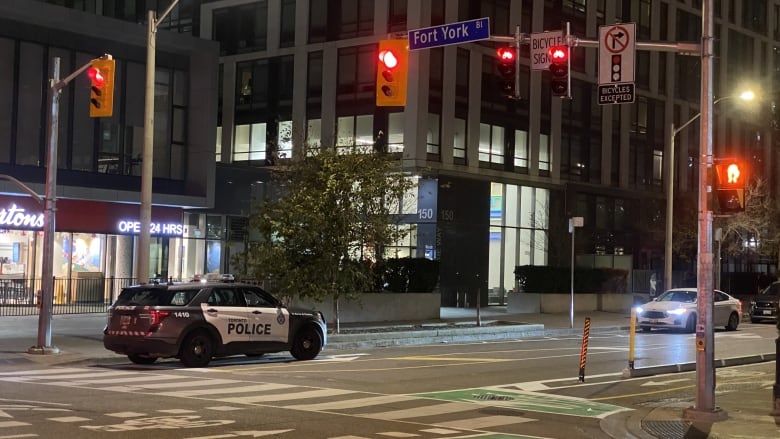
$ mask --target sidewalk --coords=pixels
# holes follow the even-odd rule
[[[585,318],[590,317],[590,333],[620,330],[628,331],[629,315],[601,312],[576,313],[572,329],[570,314],[508,314],[505,307],[489,307],[480,310],[481,327],[476,326],[477,318],[475,309],[453,308],[441,308],[440,320],[427,322],[397,322],[362,324],[340,324],[340,334],[329,334],[325,352],[345,349],[430,343],[509,339],[550,335],[582,335]],[[694,405],[694,395],[687,401],[628,412],[625,417],[603,422],[602,429],[615,439],[633,438],[644,439],[748,438],[757,439],[780,437],[780,429],[775,418],[769,414],[772,408],[772,387],[757,382],[755,386],[743,386],[736,391],[717,392],[716,403],[729,415],[727,420],[709,424],[694,424],[683,419],[683,410]],[[47,367],[81,363],[109,363],[126,360],[102,347],[102,331],[105,321],[105,314],[79,314],[75,315],[54,315],[52,322],[52,345],[60,349],[58,354],[38,355],[26,353],[30,347],[37,344],[38,316],[0,317],[0,366],[38,366]],[[645,376],[671,372],[670,365],[643,367],[635,376]],[[730,359],[743,364],[770,359],[766,356],[759,358]]]

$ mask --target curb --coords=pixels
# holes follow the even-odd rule
[[[623,378],[631,378],[653,376],[653,375],[674,373],[696,371],[696,362],[688,363],[652,366],[643,368],[623,369]],[[727,367],[759,363],[764,362],[775,361],[777,356],[776,353],[767,353],[740,357],[736,357],[721,359],[715,359],[713,363],[715,368],[722,367]]]

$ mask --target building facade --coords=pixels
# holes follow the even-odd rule
[[[639,50],[636,55],[636,98],[633,104],[599,105],[597,101],[598,55],[596,48],[572,48],[572,99],[551,97],[548,72],[530,69],[528,45],[521,47],[520,100],[507,100],[499,91],[496,66],[496,43],[480,42],[411,51],[406,107],[376,107],[374,102],[377,43],[381,38],[402,37],[409,30],[489,16],[492,35],[513,36],[517,25],[523,34],[564,29],[568,21],[573,36],[596,41],[600,26],[622,22],[636,22],[638,41],[699,42],[701,34],[701,1],[623,1],[395,0],[362,1],[224,0],[201,4],[198,35],[220,41],[220,119],[216,155],[219,162],[264,167],[300,154],[300,145],[318,144],[326,146],[375,145],[378,138],[420,182],[413,231],[409,240],[396,248],[398,255],[440,259],[443,305],[457,304],[464,294],[504,293],[515,288],[513,271],[516,265],[568,265],[571,242],[567,219],[582,215],[585,226],[576,231],[575,254],[630,255],[633,268],[663,272],[666,176],[672,159],[676,194],[695,194],[698,189],[699,135],[694,126],[677,134],[674,158],[669,158],[669,137],[673,126],[679,126],[699,114],[700,58],[667,52]],[[758,87],[763,98],[770,97],[777,63],[778,1],[734,2],[715,0],[716,34],[715,98],[726,96],[745,86]],[[779,163],[774,133],[761,111],[750,113],[729,100],[715,107],[714,149],[716,156],[734,154],[750,158],[752,167],[768,178],[776,194],[780,181],[769,171]],[[745,269],[738,262],[724,266],[725,271]],[[774,263],[762,267],[774,272]],[[681,262],[674,270],[686,270]]]
[[[59,61],[61,80],[96,58],[109,53],[116,61],[113,117],[89,118],[90,82],[85,73],[77,76],[61,90],[59,98],[56,195],[57,199],[54,263],[54,278],[124,278],[132,282],[139,233],[141,156],[144,134],[144,95],[146,48],[146,27],[85,11],[62,5],[14,0],[0,3],[0,97],[0,279],[0,283],[28,281],[25,298],[0,294],[3,304],[29,303],[41,276],[43,207],[30,192],[44,198],[48,147],[48,91],[55,62]],[[207,220],[199,211],[214,205],[214,148],[217,116],[218,44],[179,33],[160,31],[157,36],[157,68],[155,78],[153,191],[150,272],[162,277],[182,278],[206,271],[209,257]],[[54,297],[60,304],[75,299],[66,291]]]
[[[669,140],[673,130],[699,115],[700,61],[697,56],[639,49],[636,54],[636,102],[618,105],[597,104],[598,54],[596,48],[572,47],[571,100],[551,96],[548,71],[531,70],[529,46],[520,47],[520,100],[505,99],[500,90],[496,64],[496,42],[477,42],[412,51],[406,107],[377,107],[374,102],[377,46],[380,39],[405,37],[407,30],[487,17],[494,37],[564,29],[568,22],[573,36],[596,41],[600,26],[636,22],[637,41],[699,42],[701,35],[701,1],[531,0],[196,0],[179,2],[165,26],[219,43],[218,114],[214,152],[217,163],[217,193],[234,192],[209,204],[206,232],[222,269],[232,269],[228,255],[240,251],[249,236],[240,221],[250,208],[247,202],[264,192],[264,171],[301,153],[303,145],[339,146],[378,146],[397,157],[418,183],[416,204],[402,213],[412,233],[389,254],[440,259],[443,305],[462,303],[464,294],[501,295],[515,288],[513,269],[519,265],[568,265],[571,254],[568,218],[585,218],[574,245],[576,255],[617,255],[630,258],[633,269],[663,273],[666,190],[671,165],[676,200],[698,192],[699,136],[696,123],[676,134],[673,158]],[[774,195],[780,193],[780,180],[771,171],[779,162],[776,134],[768,117],[778,63],[777,42],[780,32],[780,2],[773,0],[742,2],[715,0],[715,98],[723,101],[714,107],[714,155],[749,157],[752,169],[767,180]],[[141,1],[120,2],[62,0],[48,2],[128,21],[143,21],[147,8],[165,9],[169,2]],[[723,270],[776,272],[776,261],[734,259],[724,260]],[[763,109],[751,111],[726,98],[747,87],[758,91]],[[693,271],[691,261],[675,260],[675,276]]]

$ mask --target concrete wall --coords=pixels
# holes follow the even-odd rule
[[[372,293],[362,295],[359,302],[348,302],[343,300],[339,302],[339,319],[341,323],[358,323],[404,321],[440,319],[441,295],[438,293]],[[311,300],[294,299],[290,305],[319,310],[323,313],[327,322],[334,322],[334,309],[332,302],[315,302]]]
[[[570,311],[571,299],[571,294],[545,294],[509,293],[508,298],[507,313],[562,313]],[[629,312],[635,298],[630,294],[574,294],[574,312],[583,311]]]

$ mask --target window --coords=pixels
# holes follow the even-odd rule
[[[216,162],[221,162],[222,158],[221,154],[222,152],[222,127],[218,126],[216,130],[216,143],[215,158]]]
[[[230,55],[255,51],[265,50],[267,45],[267,1],[263,0],[238,6],[213,10],[213,32],[212,39],[220,42],[220,55]]]
[[[389,0],[388,27],[388,32],[405,32],[407,29],[407,0]]]
[[[374,0],[356,0],[326,1],[321,0],[310,2],[309,15],[309,43],[332,41],[371,35],[373,31]]]
[[[340,152],[360,152],[367,153],[372,151],[374,146],[373,129],[373,115],[361,115],[359,116],[349,116],[339,117],[337,121],[337,137],[336,144]]]
[[[292,146],[292,121],[280,121],[278,125],[277,154],[278,158],[284,159],[287,158],[292,158],[293,153]]]
[[[437,114],[429,113],[428,118],[426,144],[426,151],[430,154],[439,154],[441,145],[440,136],[440,116]]]
[[[310,119],[307,124],[306,139],[306,146],[309,148],[317,148],[321,147],[321,119]]]
[[[398,112],[388,114],[388,127],[387,148],[387,152],[403,152],[404,146],[404,112]]]
[[[500,164],[504,163],[504,129],[502,127],[481,123],[480,126],[479,153],[479,161],[484,162]]]
[[[521,130],[515,130],[514,155],[514,166],[517,168],[528,168],[528,132]]]
[[[377,48],[376,44],[363,46],[342,48],[338,50],[338,71],[337,96],[338,104],[359,100],[374,102],[376,81],[375,70],[376,63],[375,58]]]
[[[235,129],[235,135],[233,153],[233,161],[247,161],[262,160],[266,159],[266,123],[255,123],[257,124],[237,125]]]
[[[290,47],[294,46],[295,40],[295,0],[283,0],[281,7],[280,45],[280,47]]]
[[[458,159],[462,159],[461,164],[465,164],[466,156],[467,135],[466,130],[466,120],[456,118],[454,121],[453,155],[453,156],[458,164]]]
[[[663,172],[663,150],[655,149],[653,152],[653,186],[659,186],[662,184]]]
[[[540,134],[539,143],[539,170],[549,173],[550,169],[549,142],[549,135],[545,134]]]

